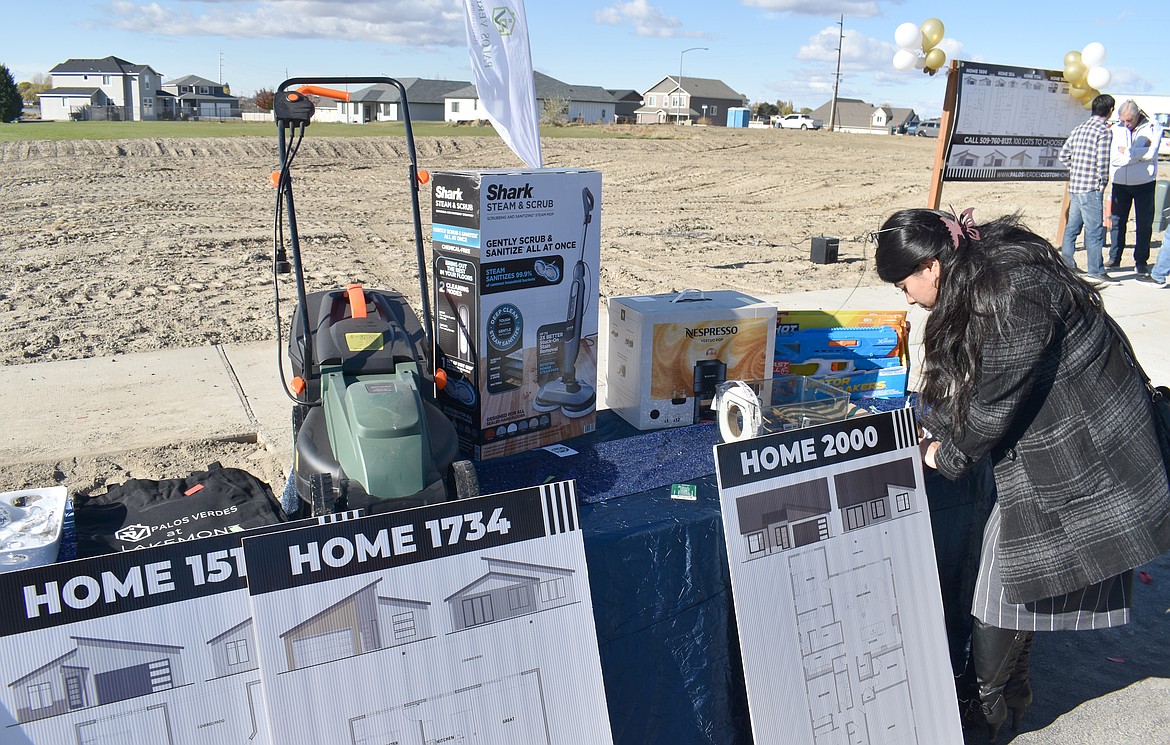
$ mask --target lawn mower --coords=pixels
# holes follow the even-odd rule
[[[273,270],[276,300],[278,348],[281,336],[279,274],[294,273],[297,299],[288,340],[288,354],[294,378],[284,389],[293,403],[294,469],[282,506],[291,518],[357,509],[382,512],[477,495],[478,483],[473,464],[460,458],[455,427],[435,405],[435,390],[444,386],[445,374],[436,375],[430,359],[433,338],[419,205],[419,185],[430,179],[418,166],[405,87],[397,79],[377,78],[291,78],[280,85],[272,103],[278,136],[280,167],[271,179],[277,189]],[[421,324],[404,296],[397,291],[365,288],[360,284],[309,293],[306,289],[292,188],[291,167],[316,107],[310,95],[348,101],[349,93],[328,86],[385,84],[397,88],[409,157],[409,186],[423,312]],[[282,383],[285,379],[282,355],[279,363]]]

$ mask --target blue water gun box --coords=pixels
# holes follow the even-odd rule
[[[773,371],[774,375],[805,375],[846,391],[852,399],[899,397],[906,395],[909,367],[905,311],[778,311]]]

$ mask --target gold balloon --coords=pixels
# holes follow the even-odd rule
[[[1083,85],[1087,73],[1087,69],[1080,60],[1066,65],[1063,71],[1065,80],[1075,86]]]
[[[936,47],[927,52],[925,59],[925,66],[933,70],[937,70],[942,68],[946,61],[946,53],[941,49]]]
[[[1064,63],[1065,67],[1073,63],[1082,63],[1082,56],[1080,51],[1076,50],[1073,50],[1066,53],[1064,57]]]
[[[1095,96],[1091,88],[1081,85],[1073,85],[1070,89],[1070,95],[1076,100],[1082,102]]]
[[[922,47],[924,52],[929,52],[943,39],[944,33],[944,26],[940,19],[934,18],[929,18],[921,24],[920,30],[923,36],[923,42]]]

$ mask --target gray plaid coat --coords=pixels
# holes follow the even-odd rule
[[[984,343],[976,378],[976,390],[962,437],[943,438],[937,454],[938,471],[953,480],[991,452],[1003,524],[998,547],[1007,601],[1021,603],[1068,593],[1144,563],[1170,549],[1170,491],[1146,388],[1124,354],[1102,311],[1079,313],[1063,290],[1035,271],[1024,269],[1010,280],[1023,295],[1014,311]]]

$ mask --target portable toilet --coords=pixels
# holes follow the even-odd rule
[[[727,127],[747,128],[750,116],[750,112],[748,108],[744,107],[730,107],[727,111]]]

